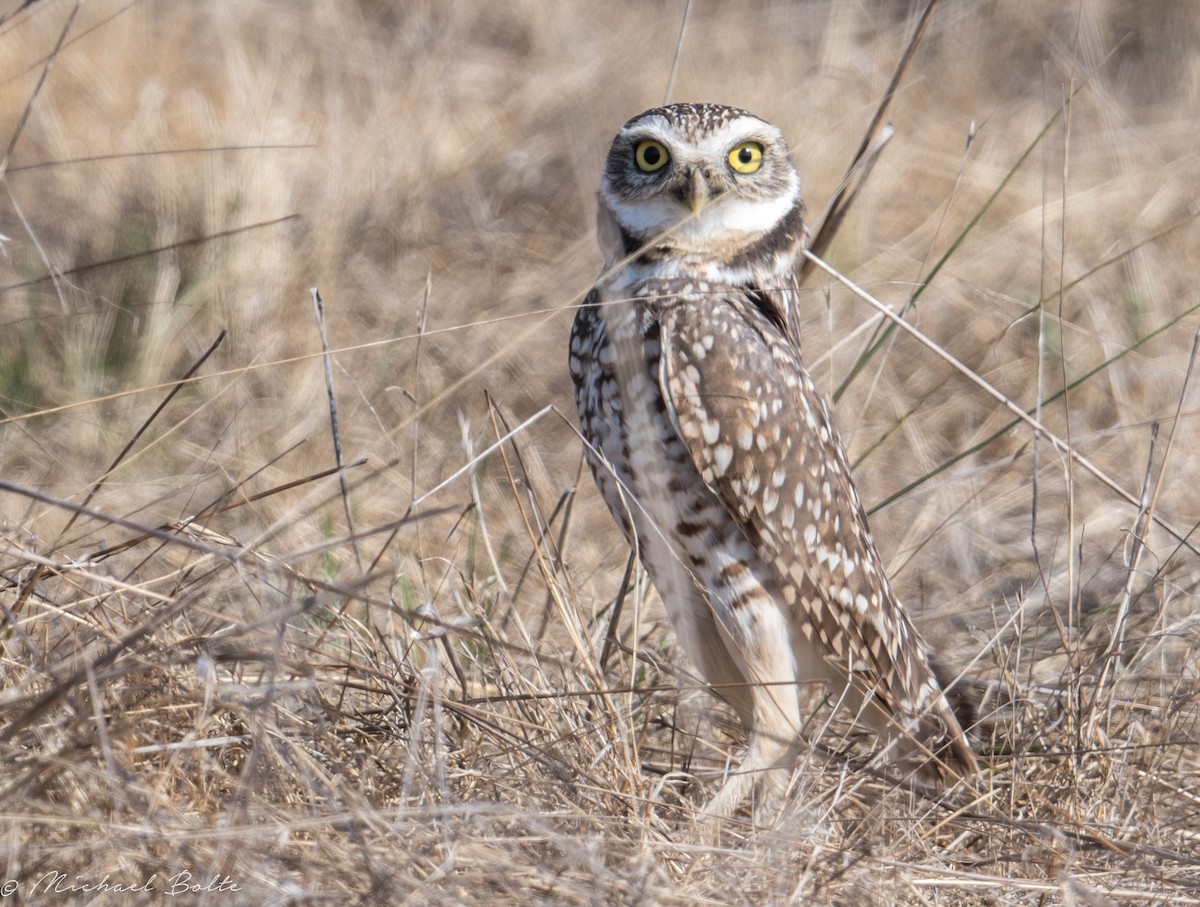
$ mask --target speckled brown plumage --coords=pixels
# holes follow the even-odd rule
[[[625,124],[612,145],[600,191],[600,234],[609,265],[578,314],[571,335],[570,364],[589,461],[604,498],[628,539],[637,546],[683,647],[711,686],[736,709],[748,731],[748,750],[741,767],[708,806],[713,814],[728,814],[757,786],[767,800],[777,794],[802,722],[800,684],[817,680],[881,733],[897,760],[935,780],[975,771],[975,759],[932,671],[923,644],[889,585],[828,409],[801,362],[796,329],[794,270],[804,239],[799,183],[778,130],[747,112],[715,105],[678,105],[649,111]]]

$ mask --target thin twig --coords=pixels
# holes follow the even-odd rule
[[[349,489],[345,473],[336,400],[333,381],[332,362],[328,340],[324,302],[317,287],[311,287],[310,292],[314,307],[321,343],[332,439],[340,491],[348,530],[352,538],[356,533],[349,498]],[[363,574],[363,564],[359,547],[355,542],[352,547],[359,575]]]
[[[153,256],[165,252],[189,247],[259,229],[278,225],[301,218],[301,214],[295,213],[284,216],[186,239],[138,252],[81,265],[0,287],[0,293],[33,286],[64,276],[71,276],[130,262]]]
[[[183,520],[157,525],[157,529],[164,532],[180,532],[190,530],[194,527],[203,527],[207,519],[215,514],[227,512],[330,476],[339,470],[335,467],[292,480],[251,495],[244,495],[238,501],[227,500],[239,491],[250,479],[300,445],[302,440],[222,494],[217,501]],[[139,544],[152,536],[142,535],[105,548],[88,555],[87,560],[92,563],[96,563]],[[366,464],[366,458],[362,458],[342,467],[347,470],[356,468]]]
[[[636,563],[636,549],[631,547],[626,566],[616,595],[613,602],[612,611],[607,626],[600,658],[600,669],[602,674],[606,673],[608,661],[614,648],[618,643],[618,626],[626,596]]]
[[[40,76],[24,107],[21,115],[11,136],[3,157],[0,161],[0,179],[4,178],[11,156],[19,139],[23,132],[36,101],[50,71],[57,59],[66,37],[82,4],[77,2],[69,14],[54,47],[45,60]]]
[[[1144,505],[1144,513],[1135,525],[1127,580],[1109,644],[1104,653],[1106,660],[1118,656],[1123,642],[1125,627],[1132,601],[1132,585],[1139,558],[1144,547],[1149,521],[1154,518],[1162,488],[1170,455],[1173,449],[1177,429],[1182,420],[1183,407],[1194,372],[1200,347],[1200,330],[1194,334],[1188,363],[1162,459],[1149,501]],[[1149,462],[1153,459],[1153,437],[1152,433]],[[1150,465],[1148,461],[1147,476],[1148,481]],[[1143,501],[1147,490],[1143,487]]]
[[[42,169],[140,158],[185,155],[277,150],[300,150],[313,149],[320,146],[310,143],[301,144],[273,144],[210,146],[176,149],[165,149],[149,151],[131,151],[43,161],[7,167],[7,174],[11,174]]]
[[[1154,481],[1154,464],[1159,426],[1157,422],[1151,425],[1148,449],[1139,506],[1130,536],[1130,550],[1127,562],[1126,578],[1117,615],[1112,628],[1109,644],[1103,655],[1106,660],[1111,659],[1118,651],[1123,641],[1125,624],[1132,599],[1132,594],[1142,553],[1146,546],[1146,538]],[[1109,673],[1109,664],[1106,663],[1097,682],[1097,699],[1105,686]]]
[[[681,58],[684,39],[692,9],[692,0],[685,0],[685,5],[679,33],[677,37],[671,68],[664,93],[663,105],[670,103]]]

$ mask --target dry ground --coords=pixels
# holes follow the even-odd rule
[[[915,24],[918,3],[696,1],[681,38],[683,3],[92,0],[5,0],[0,14],[0,358],[0,891],[13,903],[152,903],[189,881],[187,900],[244,904],[1200,904],[1200,549],[1200,434],[1192,346],[1199,325],[1200,7],[1194,0],[943,0],[887,115],[897,130],[827,259],[896,310],[928,338],[1048,429],[1037,434],[921,338],[882,331],[878,313],[823,273],[808,277],[805,355],[835,407],[890,573],[926,635],[980,693],[982,776],[945,802],[923,799],[864,769],[859,740],[827,732],[797,777],[793,809],[774,830],[735,829],[711,849],[689,844],[688,816],[741,743],[728,715],[688,674],[654,596],[636,576],[607,663],[600,658],[627,553],[580,464],[564,361],[569,318],[600,267],[592,233],[593,195],[608,139],[626,118],[662,101],[679,50],[672,97],[742,105],[780,124],[793,147],[814,222],[837,186]],[[322,290],[346,487],[336,477],[321,340],[308,287]]]

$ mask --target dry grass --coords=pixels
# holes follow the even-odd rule
[[[1200,318],[1196,289],[1200,8],[1191,0],[958,1],[941,7],[888,116],[898,130],[828,259],[895,309],[929,278],[908,320],[1023,409],[1082,457],[1162,521],[1148,529],[1136,506],[1023,424],[915,337],[894,333],[839,397],[837,412],[865,497],[897,587],[948,662],[980,682],[985,773],[956,799],[932,803],[866,771],[853,740],[826,733],[797,778],[793,810],[779,826],[703,848],[688,843],[688,815],[740,744],[727,715],[683,666],[656,601],[639,579],[618,628],[621,646],[603,669],[598,659],[627,554],[580,463],[564,362],[569,317],[600,267],[591,232],[592,198],[607,140],[625,118],[662,100],[681,25],[680,3],[91,2],[77,14],[40,92],[36,86],[74,5],[10,0],[0,32],[0,123],[11,150],[0,196],[0,538],[1,542],[0,855],[13,903],[149,903],[188,879],[210,903],[1200,904],[1200,628],[1196,542],[1177,542],[1200,520],[1199,397],[1189,355]],[[673,97],[738,103],[779,123],[792,143],[814,219],[835,188],[914,23],[905,3],[697,3],[684,34]],[[825,390],[839,388],[882,323],[874,311],[829,277],[812,276],[805,354]],[[306,288],[323,291],[345,460],[345,498],[333,467],[321,342]],[[159,413],[154,409],[224,330],[224,342]]]

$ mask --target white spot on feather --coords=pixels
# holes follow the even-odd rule
[[[777,507],[779,503],[779,496],[773,489],[766,489],[763,495],[763,505],[765,514],[771,514]]]

